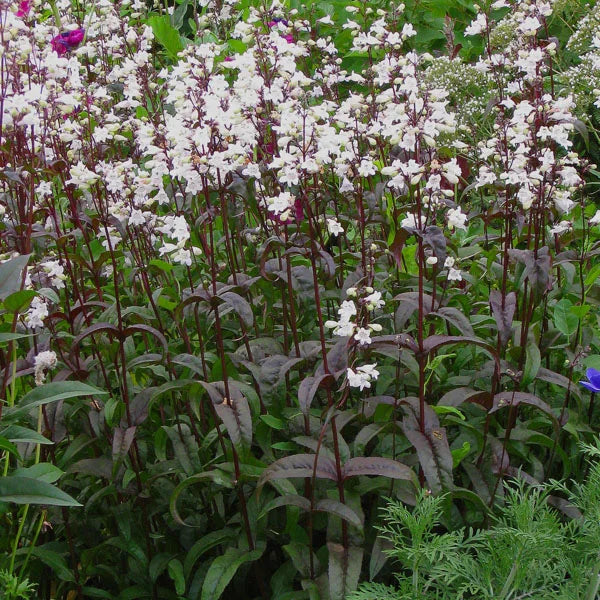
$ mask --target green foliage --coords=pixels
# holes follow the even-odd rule
[[[595,459],[590,461],[588,475],[584,482],[572,484],[570,493],[565,484],[550,483],[543,486],[530,487],[519,481],[507,490],[504,504],[493,518],[489,528],[478,531],[462,529],[444,533],[440,531],[444,517],[446,503],[444,497],[421,494],[416,507],[412,511],[397,501],[391,501],[383,511],[384,525],[379,528],[381,535],[392,544],[386,552],[395,561],[397,586],[388,586],[378,583],[364,583],[348,600],[380,599],[411,600],[479,598],[492,600],[527,597],[539,600],[595,599],[598,591],[600,532],[599,520],[600,476],[599,447],[587,446],[584,450]],[[568,494],[571,511],[580,511],[576,519],[565,522],[553,506],[559,500],[553,495],[559,489]]]

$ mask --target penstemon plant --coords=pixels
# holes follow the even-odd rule
[[[2,543],[8,556],[0,581],[13,597],[28,595],[31,582],[40,598],[299,598],[343,600],[362,580],[387,574],[385,546],[376,531],[384,496],[418,510],[426,509],[448,528],[483,526],[516,501],[507,478],[534,484],[587,471],[577,444],[597,430],[597,410],[575,383],[587,367],[590,386],[595,386],[598,364],[598,210],[594,203],[594,89],[581,79],[576,49],[584,42],[597,12],[576,2],[502,1],[467,7],[448,0],[441,15],[420,12],[419,3],[319,3],[224,1],[146,3],[138,0],[0,2],[0,253],[0,431]],[[46,486],[16,506],[10,488],[36,478]],[[599,44],[593,42],[581,60],[595,66]],[[526,496],[536,512],[548,497]],[[549,497],[569,517],[574,515],[567,502]],[[418,567],[412,586],[426,594]],[[563,25],[579,22],[574,34]]]

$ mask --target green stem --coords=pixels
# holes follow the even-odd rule
[[[49,3],[52,9],[53,14],[56,25],[60,31],[61,28],[62,30],[62,25],[60,15],[58,8],[56,4],[53,0],[49,0]]]
[[[25,572],[26,567],[31,556],[34,548],[36,544],[44,522],[46,517],[47,512],[46,510],[42,510],[38,524],[31,543],[23,565],[21,567],[20,574],[20,578],[22,578]]]
[[[24,507],[23,513],[20,521],[17,533],[14,540],[13,545],[9,567],[9,575],[12,575],[14,569],[14,565],[19,542],[24,526],[29,508],[30,504],[26,504]]]

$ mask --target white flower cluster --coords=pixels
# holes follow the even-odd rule
[[[333,330],[333,334],[342,337],[351,337],[361,346],[368,346],[371,342],[371,332],[380,332],[382,329],[381,325],[374,323],[368,323],[366,327],[359,326],[357,322],[351,319],[358,314],[357,305],[354,300],[344,300],[338,309],[339,321],[329,320],[325,322],[325,327]],[[359,306],[364,306],[367,312],[371,312],[384,306],[385,302],[382,300],[381,293],[373,290],[370,286],[363,288],[349,288],[346,293],[350,297],[362,296],[359,300]]]

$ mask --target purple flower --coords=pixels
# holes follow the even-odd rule
[[[587,368],[586,374],[588,381],[580,381],[579,383],[588,389],[593,392],[600,392],[600,371],[593,368]]]
[[[71,31],[63,32],[56,36],[51,41],[51,45],[60,57],[70,50],[76,48],[83,40],[85,35],[85,31],[82,27]]]
[[[21,17],[21,18],[27,16],[31,8],[32,2],[32,0],[24,0],[20,2],[19,3],[18,11],[16,12],[16,16]]]

